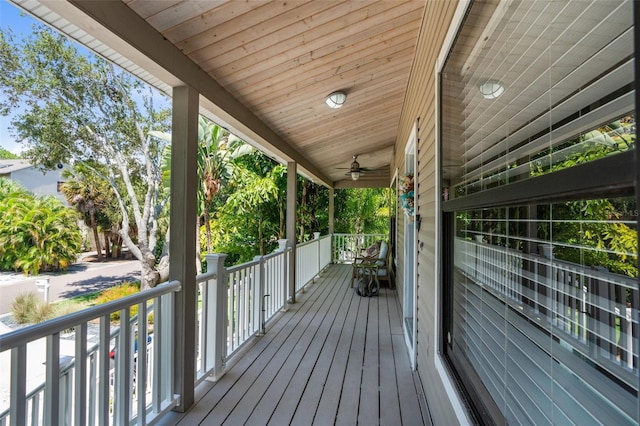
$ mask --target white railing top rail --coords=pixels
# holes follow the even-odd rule
[[[317,240],[316,239],[312,239],[301,243],[297,243],[296,246],[297,248],[304,247],[304,246],[312,244],[317,242]]]
[[[9,332],[0,336],[0,352],[24,345],[32,341],[42,338],[107,315],[115,311],[126,309],[136,304],[142,303],[152,298],[173,292],[181,291],[181,284],[179,281],[171,281],[157,286],[151,289],[97,306],[89,308],[41,323],[29,326]]]

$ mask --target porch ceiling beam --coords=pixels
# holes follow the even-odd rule
[[[102,42],[108,42],[105,38],[105,33],[112,33],[133,47],[144,59],[138,55],[134,58],[129,58],[134,62],[151,60],[161,67],[164,76],[168,70],[171,75],[195,89],[210,102],[204,103],[222,123],[217,123],[227,126],[231,132],[256,143],[283,162],[295,161],[303,174],[310,175],[315,181],[331,187],[332,183],[328,177],[276,133],[238,100],[145,21],[122,2],[118,1],[109,2],[103,1],[69,0],[70,3],[96,23],[69,19],[69,14],[73,16],[75,12],[66,10],[71,8],[61,6],[67,2],[43,2],[65,18]],[[106,36],[113,41],[113,37]]]
[[[390,187],[391,183],[390,177],[384,176],[385,177],[367,178],[362,178],[356,181],[350,179],[346,179],[338,181],[333,182],[333,187],[337,189],[344,188],[385,188]]]

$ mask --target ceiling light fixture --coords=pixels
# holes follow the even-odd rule
[[[351,172],[351,177],[353,181],[354,181],[358,180],[360,176],[360,172],[354,171],[355,172]]]
[[[331,108],[336,109],[342,107],[346,100],[346,95],[344,92],[340,91],[336,91],[328,95],[325,101],[327,105]]]
[[[495,99],[502,95],[505,89],[503,85],[500,81],[491,79],[492,80],[487,80],[479,85],[479,89],[482,95],[486,99]]]

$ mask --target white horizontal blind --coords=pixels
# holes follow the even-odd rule
[[[450,289],[449,336],[446,351],[472,400],[477,401],[480,415],[511,424],[638,424],[638,335],[637,208],[631,183],[622,191],[613,192],[605,186],[598,187],[598,160],[635,150],[636,129],[632,3],[628,1],[539,1],[533,2],[474,2],[442,72],[442,195],[446,212],[469,196],[464,210],[453,211],[454,226],[444,245],[451,257],[445,288]],[[497,191],[510,197],[511,184],[575,167],[588,183],[575,182],[577,196],[538,198],[487,209]],[[526,200],[526,194],[513,194],[512,199]]]

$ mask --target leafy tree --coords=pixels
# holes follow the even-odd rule
[[[267,253],[266,241],[275,242],[278,230],[275,223],[269,220],[269,208],[276,203],[279,195],[273,176],[284,173],[284,166],[278,165],[264,177],[245,169],[241,172],[237,182],[237,189],[229,196],[224,207],[221,211],[221,216],[225,217],[227,223],[235,217],[240,218],[239,222],[244,224],[239,230],[247,236],[252,236],[249,246],[258,247],[248,253],[263,255]]]
[[[299,243],[311,238],[314,232],[328,232],[328,189],[299,176],[298,181],[298,220],[297,227],[298,235],[297,239]]]
[[[20,157],[12,153],[6,149],[2,147],[0,147],[0,159],[16,159]]]
[[[389,201],[388,188],[366,188],[362,189],[349,188],[336,191],[335,208],[335,232],[340,233],[348,233],[357,234],[362,233],[373,234],[377,233],[384,234],[388,233],[389,221]]]
[[[200,271],[200,254],[203,246],[207,252],[213,252],[213,245],[211,212],[217,202],[222,205],[219,195],[224,185],[231,181],[235,173],[235,160],[252,152],[253,148],[240,139],[204,117],[200,116],[198,134],[198,175],[200,183],[197,194],[198,200],[198,229],[196,253],[198,259],[197,266]],[[169,187],[170,177],[170,148],[165,152],[163,179],[165,186]],[[152,135],[169,143],[171,142],[171,134],[166,132],[152,131]],[[201,244],[200,237],[200,222],[204,222],[205,234],[205,241]]]
[[[21,270],[27,274],[37,274],[41,272],[56,271],[66,268],[75,261],[82,245],[81,235],[77,226],[75,213],[53,196],[37,197],[7,179],[0,179],[0,270]]]
[[[166,210],[168,196],[161,183],[161,159],[166,146],[165,142],[148,134],[151,129],[168,129],[170,112],[156,108],[152,94],[143,84],[99,57],[83,57],[66,39],[42,26],[34,26],[34,34],[18,44],[9,31],[0,31],[0,87],[5,94],[0,105],[0,111],[5,112],[17,108],[12,124],[21,142],[30,148],[26,156],[44,168],[52,168],[58,163],[85,163],[90,169],[93,162],[101,164],[105,169],[92,169],[96,174],[109,183],[119,207],[122,220],[118,235],[142,265],[142,288],[153,286],[168,276],[168,268],[161,271],[156,268],[156,245],[161,235],[159,220]]]
[[[199,126],[198,163],[198,171],[200,179],[201,187],[198,193],[205,226],[206,248],[208,252],[212,252],[211,223],[210,213],[213,206],[214,198],[219,192],[222,185],[233,177],[234,169],[233,160],[241,156],[249,154],[252,150],[251,146],[246,144],[240,139],[213,123],[200,116]]]

